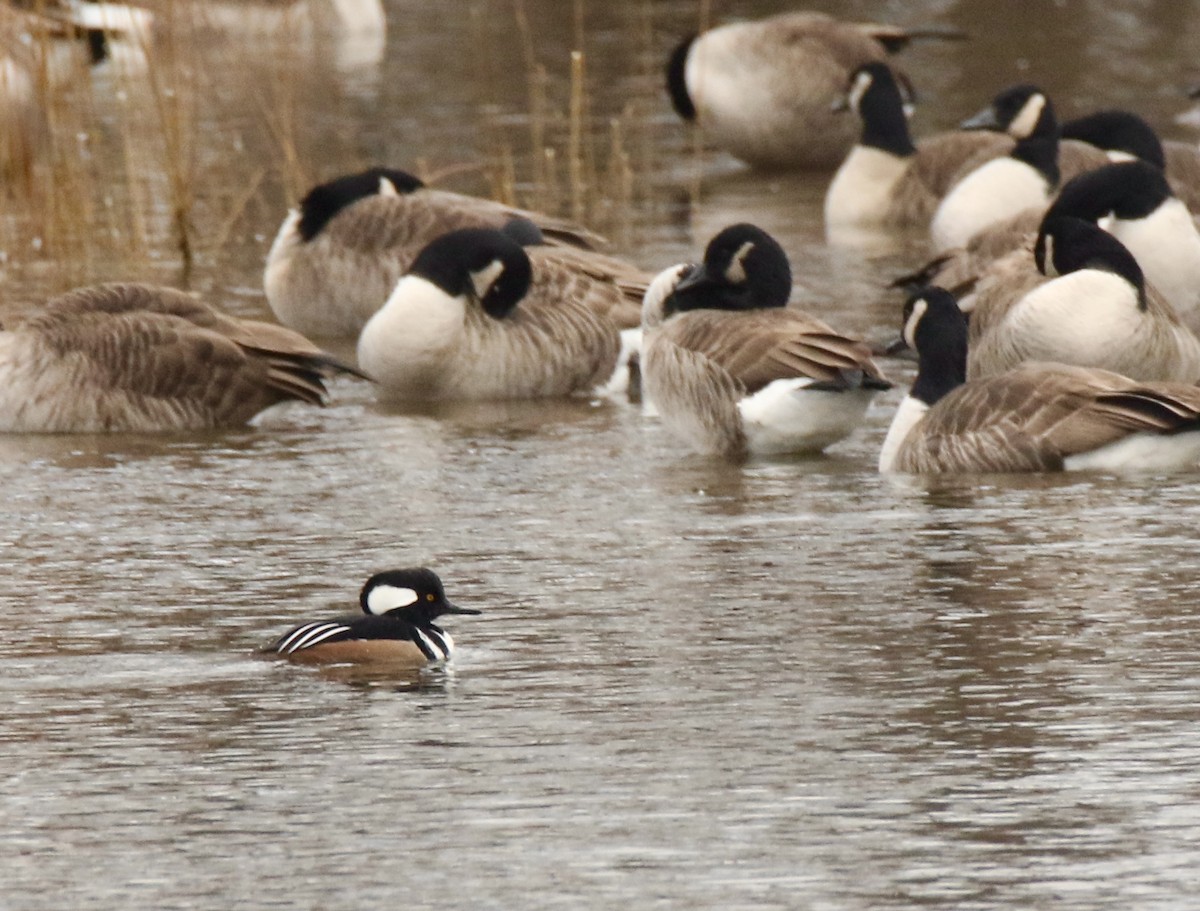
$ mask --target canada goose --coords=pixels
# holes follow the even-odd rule
[[[264,651],[301,663],[384,662],[417,667],[449,659],[454,649],[453,638],[434,621],[445,615],[479,615],[481,610],[456,606],[446,598],[442,581],[431,569],[422,568],[381,571],[368,579],[359,594],[361,613],[306,622],[281,636]]]
[[[1184,322],[1194,329],[1200,328],[1200,231],[1186,205],[1173,194],[1171,186],[1162,171],[1142,159],[1112,164],[1079,176],[1064,188],[1063,194],[1078,197],[1071,213],[1099,223],[1132,253],[1150,285],[1163,295]]]
[[[378,382],[386,397],[398,399],[495,399],[558,396],[589,391],[609,379],[615,368],[621,341],[616,325],[602,314],[620,292],[608,283],[596,281],[573,268],[548,261],[534,263],[521,245],[498,229],[466,228],[449,232],[430,242],[417,256],[407,274],[399,280],[387,301],[365,325],[358,342],[359,364]]]
[[[965,310],[973,309],[975,292],[982,284],[1006,297],[1020,296],[1015,270],[1024,270],[1033,279],[1025,291],[1041,281],[1032,260],[1033,245],[1042,219],[1068,215],[1099,223],[1132,252],[1150,285],[1167,300],[1187,325],[1194,329],[1200,328],[1200,234],[1187,208],[1174,196],[1162,171],[1143,160],[1134,159],[1109,164],[1074,177],[1066,183],[1044,216],[1031,209],[976,234],[965,247],[943,253],[917,272],[897,280],[897,286],[936,284],[956,294]],[[1015,250],[1026,250],[1029,256],[1007,257]],[[999,282],[987,280],[998,271],[1004,275]]]
[[[835,232],[844,228],[927,226],[940,201],[966,171],[983,158],[1005,155],[1013,144],[1009,138],[995,133],[957,131],[930,137],[914,145],[911,139],[902,91],[891,69],[884,63],[870,63],[856,68],[835,108],[857,112],[861,122],[861,136],[832,179],[824,200],[825,227]]]
[[[932,286],[906,302],[903,337],[918,353],[920,368],[911,390],[899,406],[882,445],[879,471],[924,474],[1078,470],[1159,471],[1194,466],[1200,457],[1200,386],[1163,382],[1141,383],[1108,371],[1050,363],[1030,363],[986,379],[966,381],[967,320],[950,293]]]
[[[685,121],[696,122],[714,144],[751,165],[767,168],[827,168],[835,166],[851,147],[856,132],[853,125],[833,115],[830,108],[855,66],[885,60],[889,50],[897,49],[914,37],[961,37],[948,30],[907,30],[893,26],[844,22],[817,12],[787,12],[761,19],[722,25],[683,40],[672,52],[666,68],[668,94],[676,111]]]
[[[1049,98],[1036,86],[1026,84],[1009,88],[997,95],[990,105],[961,124],[964,129],[981,129],[1005,132],[1017,141],[1008,155],[990,160],[963,177],[939,204],[930,224],[930,235],[935,252],[940,253],[967,244],[975,234],[991,225],[1030,209],[1045,209],[1062,179],[1109,162],[1104,153],[1083,143],[1070,144],[1070,163],[1060,160],[1060,151],[1066,156],[1066,143],[1060,150],[1059,125]]]
[[[265,408],[290,398],[320,405],[325,395],[324,378],[334,371],[348,370],[295,332],[276,325],[231,317],[178,290],[138,284],[109,284],[76,290],[55,298],[39,311],[0,332],[0,431],[12,433],[192,431],[243,424]]]
[[[968,375],[972,378],[996,375],[1027,361],[1048,361],[1107,369],[1138,380],[1200,381],[1200,342],[1180,320],[1168,303],[1149,292],[1136,259],[1117,239],[1090,222],[1068,216],[1056,216],[1045,219],[1036,242],[1034,258],[1038,272],[1051,279],[1040,283],[999,312],[987,313],[978,299],[972,312],[972,341],[968,362]]]
[[[382,305],[423,246],[448,231],[464,227],[501,227],[515,217],[527,218],[538,226],[548,243],[591,247],[603,242],[597,235],[559,219],[515,209],[493,201],[426,188],[420,180],[400,170],[375,168],[316,185],[286,217],[268,254],[263,282],[270,307],[281,323],[315,337],[332,338],[354,337]],[[614,259],[596,254],[596,263]]]
[[[1125,110],[1103,110],[1068,121],[1062,125],[1062,138],[1084,141],[1103,150],[1115,161],[1131,157],[1140,159],[1164,171],[1173,192],[1194,213],[1200,213],[1200,148],[1192,144],[1175,141],[1162,141],[1154,130],[1142,117]]]
[[[786,254],[774,239],[753,225],[737,224],[718,233],[708,245],[701,266],[679,265],[660,273],[647,292],[643,313],[642,390],[669,430],[702,453],[735,458],[757,453],[817,452],[846,437],[858,426],[874,393],[891,386],[872,361],[868,345],[840,334],[808,314],[785,307],[791,290],[791,273]]]

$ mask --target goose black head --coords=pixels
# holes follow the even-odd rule
[[[1164,150],[1160,139],[1152,127],[1142,118],[1132,112],[1118,109],[1100,111],[1062,123],[1061,138],[1082,141],[1108,152],[1116,152],[1142,160],[1163,171],[1166,167]]]
[[[835,111],[852,110],[859,115],[862,125],[860,143],[865,146],[879,148],[903,157],[913,154],[915,150],[908,127],[907,114],[913,93],[906,80],[884,63],[876,62],[860,66],[850,76],[845,93],[832,106]]]
[[[668,60],[665,70],[667,91],[674,108],[683,120],[690,122],[695,121],[697,113],[692,99],[688,91],[686,80],[686,67],[688,56],[693,44],[698,36],[693,34],[682,41],[675,47]]]
[[[1174,195],[1162,171],[1147,162],[1135,159],[1111,164],[1080,174],[1064,185],[1055,201],[1047,211],[1044,221],[1060,215],[1068,215],[1094,222],[1110,214],[1120,219],[1131,220],[1143,218],[1151,214]]]
[[[694,267],[681,278],[667,303],[668,312],[702,309],[747,310],[785,307],[790,296],[792,285],[792,275],[786,254],[778,243],[766,232],[750,224],[740,223],[723,229],[708,243],[702,264]]]
[[[423,278],[453,297],[466,296],[475,299],[490,316],[499,320],[509,315],[528,291],[532,280],[532,265],[528,256],[519,243],[500,230],[484,228],[467,228],[449,232],[430,242],[417,256],[409,273]]]
[[[1093,223],[1069,216],[1046,216],[1041,224],[1035,246],[1035,261],[1039,272],[1049,277],[1064,275],[1084,269],[1096,269],[1110,272],[1123,278],[1136,290],[1140,308],[1145,309],[1145,284],[1142,271],[1135,258],[1119,240]]]
[[[1023,140],[1052,131],[1057,137],[1058,125],[1050,99],[1036,85],[1024,84],[1008,88],[997,95],[988,106],[960,124],[961,128],[967,130],[981,129],[1007,133],[1018,140]]]
[[[398,195],[410,193],[425,186],[419,179],[404,171],[377,167],[354,174],[342,176],[312,188],[300,202],[300,217],[298,231],[303,241],[311,241],[342,210],[361,199],[376,195]]]

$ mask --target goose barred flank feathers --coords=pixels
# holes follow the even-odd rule
[[[289,399],[322,405],[326,396],[325,379],[335,372],[359,372],[327,355],[299,334],[279,326],[224,315],[183,291],[127,282],[83,288],[53,299],[44,307],[0,334],[0,427],[9,432],[139,432],[198,430],[242,424],[269,406]]]
[[[1178,383],[1142,383],[1105,370],[1050,363],[1030,363],[985,379],[965,381],[966,318],[951,295],[939,288],[931,288],[909,300],[905,309],[905,339],[918,351],[920,366],[911,392],[898,409],[880,454],[880,470],[911,473],[1054,471],[1078,469],[1127,470],[1165,470],[1194,465],[1200,457],[1200,387]]]

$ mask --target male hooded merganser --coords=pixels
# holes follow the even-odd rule
[[[317,663],[385,661],[417,666],[447,659],[453,648],[452,637],[433,622],[444,614],[480,614],[480,610],[458,607],[446,599],[441,579],[427,567],[380,572],[374,575],[363,586],[359,599],[363,614],[306,622],[283,635],[265,650],[295,661]]]

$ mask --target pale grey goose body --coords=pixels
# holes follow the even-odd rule
[[[264,274],[264,285],[270,306],[280,322],[314,337],[355,338],[370,317],[381,307],[422,248],[447,231],[467,227],[501,228],[515,218],[527,219],[538,227],[546,243],[531,250],[531,256],[553,258],[557,245],[562,245],[564,259],[595,277],[602,276],[627,292],[628,301],[621,315],[627,326],[637,325],[641,295],[649,278],[622,259],[571,247],[587,248],[603,242],[597,235],[560,219],[509,207],[493,201],[425,187],[418,179],[402,171],[376,168],[333,180],[313,188],[283,222],[269,253]]]
[[[382,306],[364,327],[358,342],[359,363],[379,385],[385,397],[397,399],[507,399],[565,395],[589,391],[608,381],[615,368],[621,343],[618,327],[607,314],[621,294],[611,283],[594,280],[574,267],[547,261],[532,261],[525,248],[500,230],[467,227],[440,236],[423,249]]]
[[[923,474],[1048,471],[1091,469],[1114,471],[1164,471],[1195,466],[1200,456],[1200,387],[1184,384],[1138,382],[1108,371],[1055,364],[1031,364],[985,379],[966,381],[967,320],[950,293],[931,287],[907,302],[903,335],[919,355],[919,371],[911,390],[898,408],[880,452],[880,471]]]
[[[791,289],[791,272],[785,253],[771,237],[754,226],[739,223],[722,231],[708,244],[702,265],[679,265],[660,274],[647,293],[643,312],[642,391],[669,430],[701,453],[737,458],[756,453],[817,452],[848,436],[859,425],[874,394],[890,386],[873,361],[867,344],[840,334],[812,316],[786,306]]]
[[[912,30],[888,25],[844,22],[818,12],[787,12],[757,20],[723,24],[684,40],[676,47],[667,64],[667,87],[673,106],[683,119],[697,123],[709,141],[751,165],[767,168],[832,168],[840,162],[854,141],[855,126],[831,113],[831,105],[843,91],[849,74],[861,64],[884,61],[890,49],[900,47],[913,37],[958,37],[948,30]]]
[[[324,377],[344,368],[298,333],[276,325],[228,316],[181,291],[140,284],[112,284],[79,289],[55,298],[39,310],[0,331],[0,432],[123,432],[192,431],[243,424],[269,406],[291,399],[318,404],[325,399]]]

